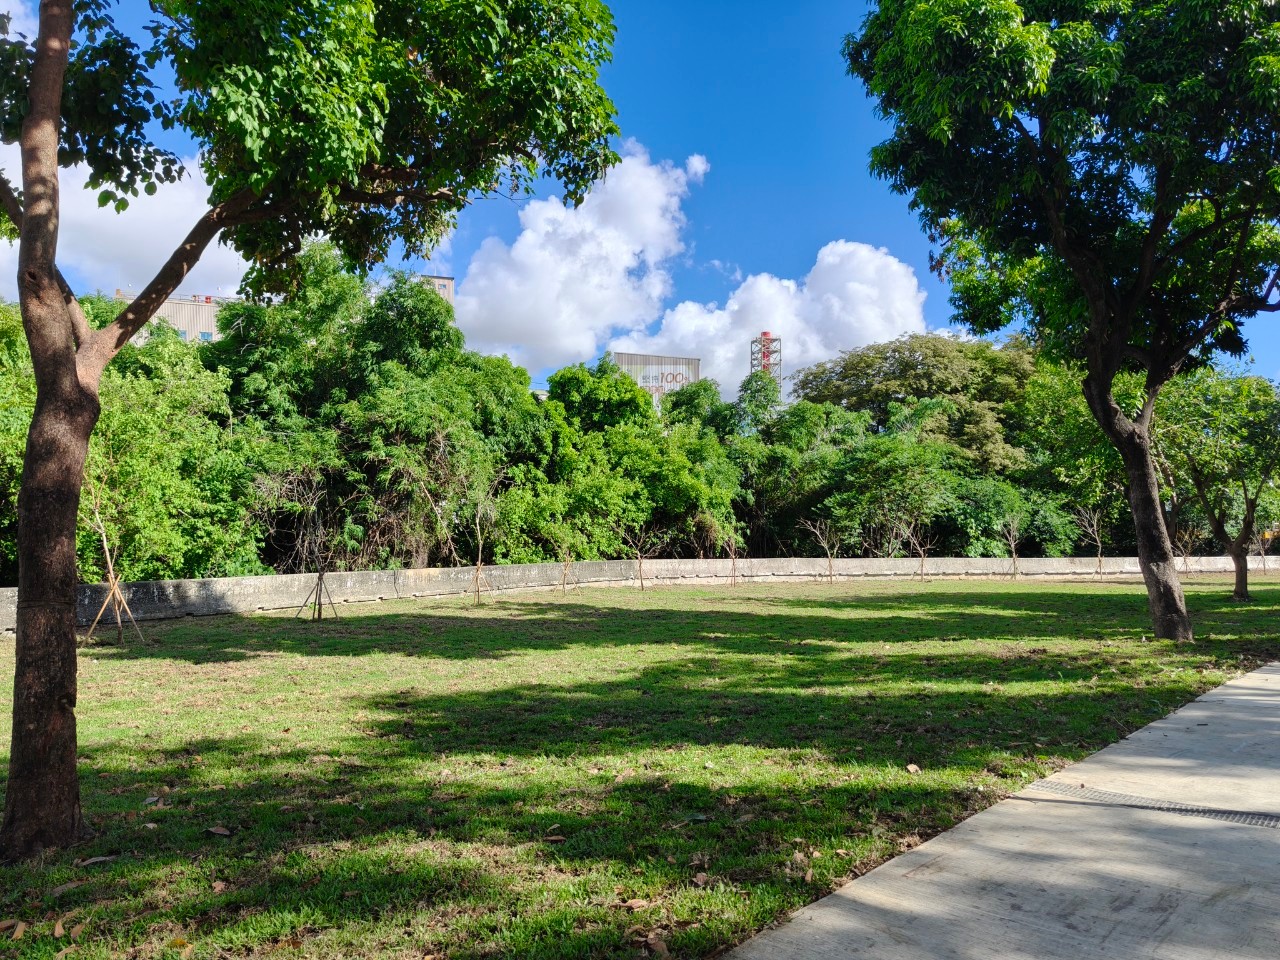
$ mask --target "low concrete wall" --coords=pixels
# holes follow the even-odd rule
[[[315,574],[140,582],[123,586],[130,607],[138,621],[299,608],[316,583]],[[841,580],[875,577],[907,578],[920,574],[920,562],[912,559],[834,559],[829,568],[825,559],[782,558],[727,560],[646,560],[643,565],[644,580],[659,583],[727,583],[734,579],[753,581],[800,581],[825,579],[830,574]],[[465,567],[411,570],[327,573],[324,582],[334,603],[347,603],[466,594],[474,588],[474,569]],[[484,590],[497,591],[559,588],[566,572],[560,563],[485,567]],[[1005,577],[1013,573],[1009,559],[937,557],[926,560],[923,571],[927,577]],[[636,561],[574,562],[567,573],[570,585],[638,583],[640,570]],[[1021,559],[1017,567],[1022,576],[1074,577],[1095,575],[1098,562],[1093,558]],[[78,590],[78,620],[87,627],[101,607],[107,591],[103,584],[85,584]],[[1233,567],[1228,557],[1189,558],[1180,568],[1189,573],[1230,573]],[[0,588],[0,631],[13,632],[16,620],[16,588]],[[1138,576],[1140,572],[1136,558],[1103,558],[1103,576]],[[1251,570],[1262,570],[1262,558],[1251,557]],[[1280,558],[1268,562],[1280,570]]]

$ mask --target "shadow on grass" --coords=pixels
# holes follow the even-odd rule
[[[680,645],[670,658],[587,676],[552,676],[475,689],[391,689],[351,693],[343,706],[361,722],[322,739],[324,753],[258,735],[196,738],[168,748],[96,743],[82,749],[85,802],[99,834],[90,845],[39,864],[0,869],[0,913],[33,923],[23,944],[0,942],[0,956],[53,956],[55,918],[72,909],[87,922],[83,948],[103,955],[181,956],[188,940],[203,955],[415,956],[557,958],[632,957],[650,935],[681,957],[707,956],[827,891],[842,879],[957,822],[1038,771],[1097,749],[1192,698],[1205,684],[1194,669],[1234,669],[1277,655],[1277,589],[1261,590],[1253,607],[1228,607],[1193,594],[1205,639],[1183,647],[1138,641],[1146,613],[1140,592],[970,591],[950,587],[916,594],[755,598],[749,611],[730,592],[691,611],[611,605],[574,598],[506,598],[489,608],[361,615],[319,625],[274,618],[224,619],[165,627],[152,647],[94,651],[106,661],[218,662],[273,652],[341,656],[391,652],[460,661],[564,650]],[[106,864],[76,866],[75,858],[117,857]]]
[[[493,597],[477,610],[458,603],[426,605],[409,613],[362,605],[343,607],[338,618],[316,623],[281,616],[219,617],[147,625],[153,644],[127,644],[110,652],[115,657],[177,659],[198,663],[241,660],[267,651],[320,656],[356,656],[387,653],[467,660],[590,645],[612,647],[674,643],[742,654],[774,654],[803,646],[805,653],[838,652],[851,643],[900,643],[973,640],[1068,641],[1091,637],[1137,637],[1150,630],[1146,601],[1140,586],[1099,585],[1097,591],[1031,586],[1015,591],[952,584],[923,590],[910,583],[895,592],[859,593],[859,584],[841,585],[800,597],[762,596],[720,588],[711,600],[691,610],[662,609],[662,590],[655,605],[637,613],[627,606],[635,599],[606,590],[593,591],[589,602],[581,594]],[[1197,629],[1203,636],[1275,636],[1280,608],[1280,587],[1256,587],[1254,603],[1240,606],[1210,591],[1190,591],[1189,602]]]

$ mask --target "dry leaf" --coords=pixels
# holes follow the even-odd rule
[[[909,773],[916,774],[921,772],[921,768],[917,765],[913,763],[907,764],[907,770]]]
[[[290,938],[279,942],[281,946],[297,949],[300,949],[303,944],[302,940],[298,938]]]
[[[0,922],[0,932],[6,931],[14,927],[17,922],[15,919],[7,919]]]
[[[698,872],[693,879],[693,883],[698,887],[705,887],[709,882],[709,878],[707,874],[703,872]]]
[[[566,837],[561,835],[551,835],[544,838],[545,841],[549,843],[556,844],[565,842]]]
[[[813,879],[813,871],[811,867],[806,872],[804,878],[804,883],[811,883]]]
[[[72,940],[78,939],[85,927],[85,923],[81,922],[72,927],[69,932],[69,935]]]
[[[73,945],[64,948],[54,955],[54,960],[62,960],[72,954],[77,948]]]
[[[16,941],[22,938],[27,928],[26,922],[18,921],[14,929],[11,939]]]
[[[643,899],[636,898],[626,901],[623,905],[623,907],[629,910],[634,911],[640,910],[645,908],[649,905],[647,901]]]
[[[142,825],[144,829],[153,830],[158,829],[158,825],[153,822],[147,822]]]
[[[75,861],[73,865],[80,866],[89,866],[112,861],[117,858],[114,856],[97,856],[83,860]]]
[[[217,836],[226,837],[231,837],[231,831],[224,826],[219,825],[207,828],[206,832]]]
[[[223,893],[227,888],[227,884],[222,881],[214,881],[212,885],[212,889],[214,893]]]
[[[190,944],[184,949],[180,955],[183,960],[187,960],[194,956],[195,948],[195,944]]]
[[[670,953],[664,940],[656,934],[650,934],[646,939],[645,943],[655,956],[668,957]]]
[[[59,918],[55,924],[53,935],[55,939],[61,939],[65,934],[63,919]]]
[[[79,881],[72,881],[59,886],[50,891],[49,897],[57,897],[71,890],[84,885],[86,881],[81,880]]]

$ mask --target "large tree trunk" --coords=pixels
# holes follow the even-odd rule
[[[1147,590],[1155,635],[1160,638],[1184,641],[1193,640],[1193,632],[1176,566],[1176,559],[1165,523],[1159,494],[1158,475],[1146,436],[1135,436],[1120,449],[1129,477],[1128,497],[1134,519],[1139,560]]]
[[[76,644],[76,525],[88,440],[100,412],[96,396],[76,383],[70,388],[39,398],[28,436],[19,502],[19,576],[12,740],[3,824],[0,828],[0,859],[23,859],[52,847],[66,847],[85,833],[80,807],[75,710],[77,695]]]
[[[1136,422],[1125,416],[1111,395],[1110,384],[1101,385],[1090,377],[1085,380],[1085,394],[1095,418],[1122,457],[1128,477],[1128,497],[1134,521],[1138,556],[1147,591],[1155,637],[1187,642],[1193,639],[1193,632],[1160,499],[1159,472],[1152,453],[1149,430],[1150,406]]]
[[[1233,544],[1229,552],[1233,563],[1234,571],[1234,582],[1233,599],[1237,601],[1246,602],[1250,600],[1248,581],[1248,549],[1246,545],[1240,544]]]

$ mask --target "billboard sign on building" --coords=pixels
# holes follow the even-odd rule
[[[615,353],[611,356],[621,369],[652,396],[656,405],[664,394],[700,380],[700,359],[625,353]]]

